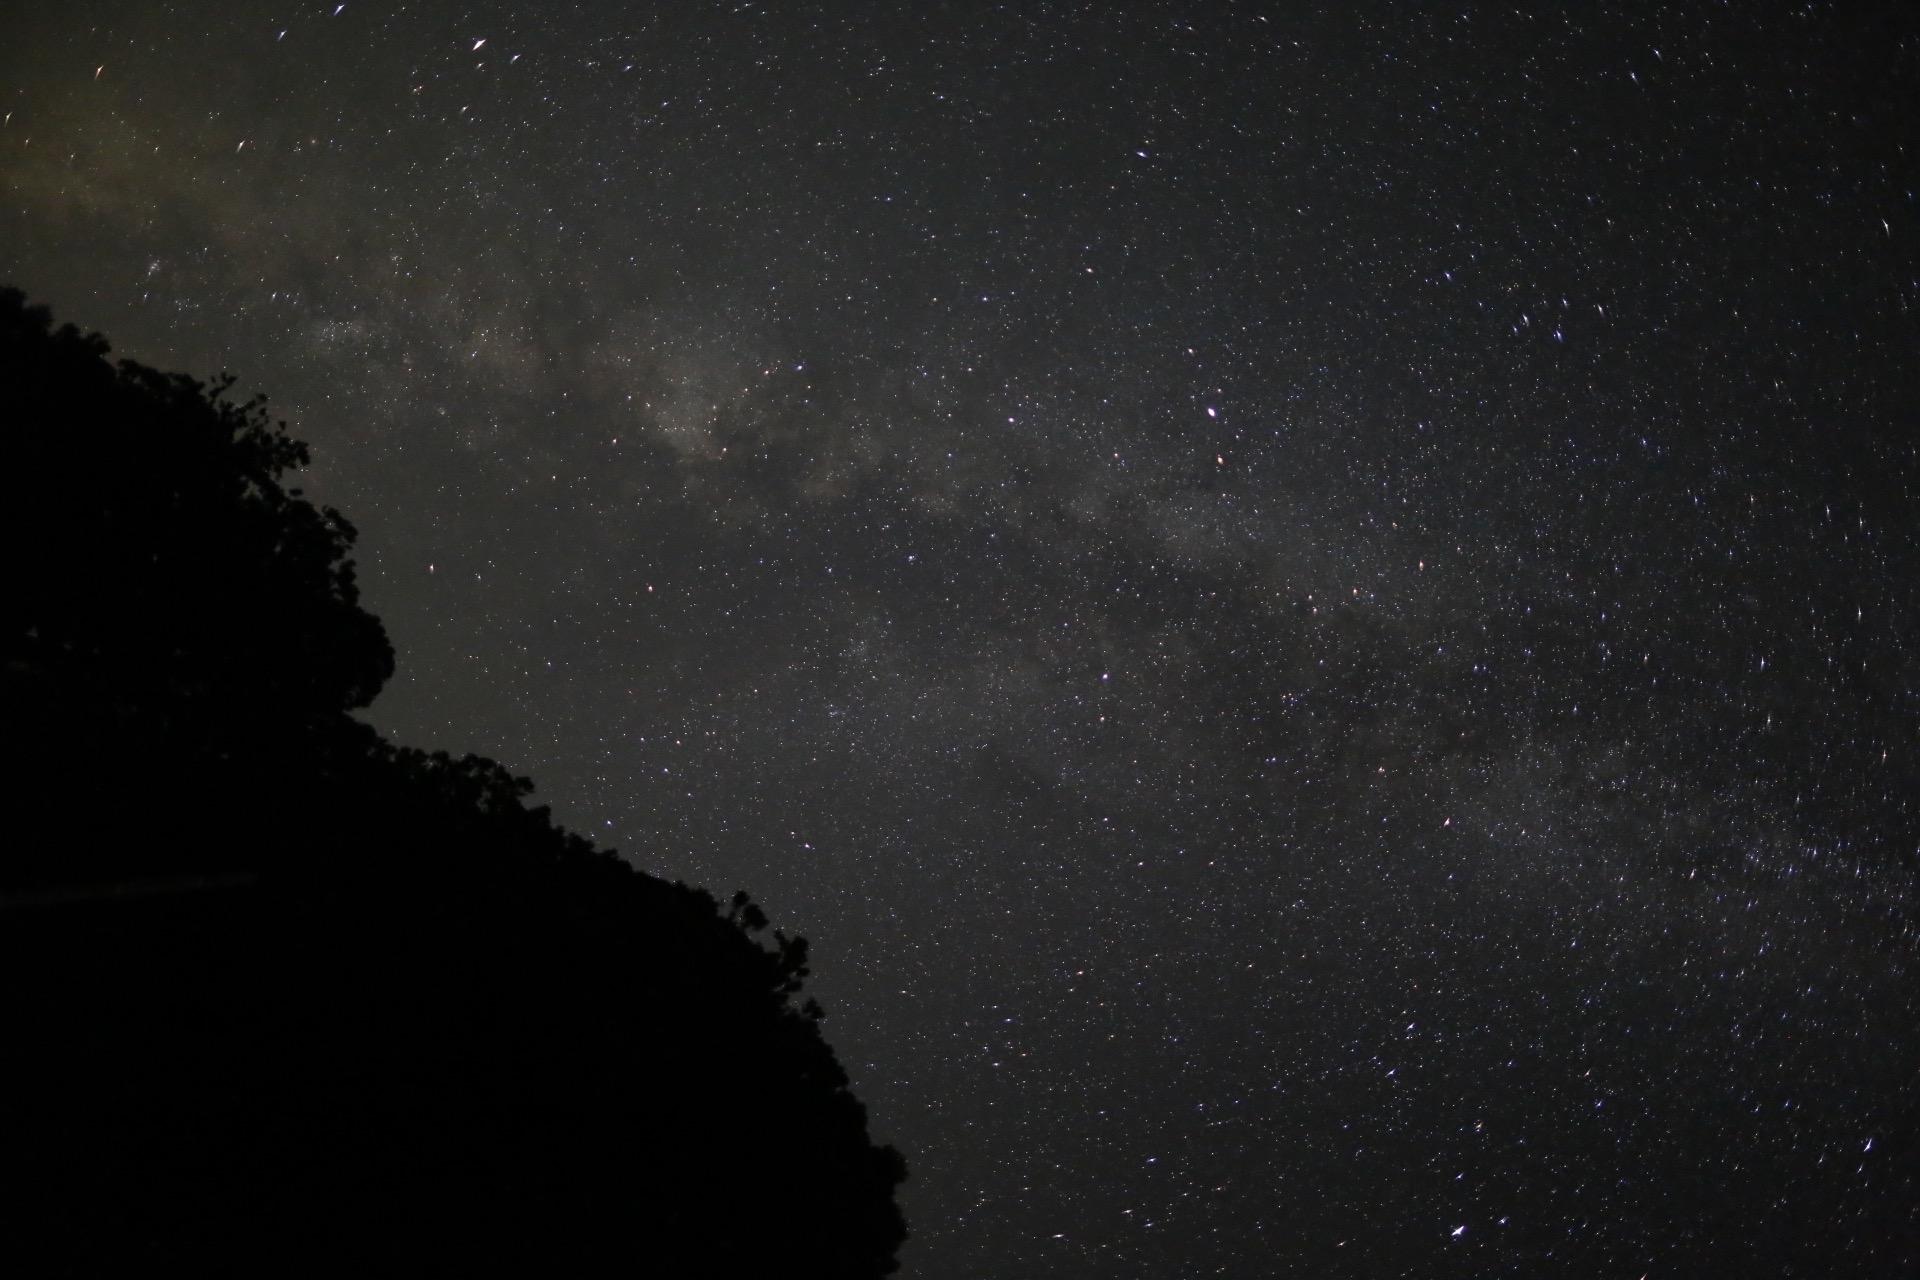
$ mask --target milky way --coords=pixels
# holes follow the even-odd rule
[[[1920,815],[1920,163],[1920,26],[1891,7],[1586,5],[1536,17],[1477,6],[1186,6],[355,4],[30,6],[0,45],[0,276],[149,364],[240,375],[316,450],[308,488],[358,524],[367,601],[393,632],[402,672],[370,717],[402,742],[483,752],[534,778],[561,820],[660,875],[753,894],[814,945],[826,1026],[883,1138],[908,1155],[906,1277],[1901,1275],[1920,1269],[1920,1014],[1913,988]]]

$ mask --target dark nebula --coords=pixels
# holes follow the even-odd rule
[[[905,1277],[1897,1276],[1920,1273],[1920,925],[1920,20],[1896,4],[1114,5],[350,3],[21,5],[0,41],[0,277],[151,365],[237,375],[314,447],[308,487],[359,525],[362,588],[392,635],[401,673],[366,718],[405,742],[484,754],[535,778],[559,820],[658,875],[753,896],[811,943],[826,1030],[883,1140],[907,1156]]]

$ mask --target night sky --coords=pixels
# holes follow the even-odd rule
[[[0,50],[0,278],[151,365],[238,376],[315,448],[306,487],[358,524],[364,591],[393,634],[401,671],[368,718],[403,743],[484,753],[533,778],[561,821],[665,878],[755,894],[778,924],[811,938],[826,1027],[882,1139],[908,1157],[906,1280],[1149,1277],[1913,1276],[1920,1264],[1920,16],[1893,4],[1284,5],[97,3],[9,5]]]

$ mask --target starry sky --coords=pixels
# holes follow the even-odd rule
[[[0,63],[0,277],[148,364],[239,377],[316,450],[306,486],[359,525],[364,591],[393,634],[401,672],[368,717],[404,743],[484,753],[535,779],[560,820],[665,877],[751,893],[812,944],[827,1027],[881,1138],[907,1154],[905,1277],[1432,1277],[1887,1276],[1920,1273],[1920,155],[1920,19],[1891,4],[1013,4],[141,3],[77,0],[10,11]]]

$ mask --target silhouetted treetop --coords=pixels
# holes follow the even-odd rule
[[[775,929],[744,893],[730,902],[640,873],[527,803],[533,784],[489,760],[394,746],[347,713],[373,699],[394,667],[383,628],[358,602],[347,521],[286,486],[307,450],[230,387],[107,359],[108,346],[0,289],[0,525],[13,566],[0,616],[0,759],[14,795],[0,840],[0,1103],[7,1107],[0,1184],[17,1188],[0,1254],[21,1274],[118,1274],[159,1269],[242,1275],[527,1273],[851,1278],[887,1276],[906,1230],[893,1196],[905,1165],[876,1143],[804,988],[808,945]]]
[[[270,705],[275,716],[298,716],[368,705],[393,672],[393,655],[378,620],[359,607],[350,550],[355,531],[336,510],[315,507],[281,483],[284,474],[308,461],[307,449],[268,419],[262,400],[229,401],[230,378],[209,384],[128,361],[109,362],[107,341],[68,325],[54,329],[47,309],[28,306],[18,290],[0,290],[0,418],[8,423],[0,472],[0,522],[15,560],[9,586],[6,660],[37,669],[82,669],[144,699],[173,703],[182,711]]]

